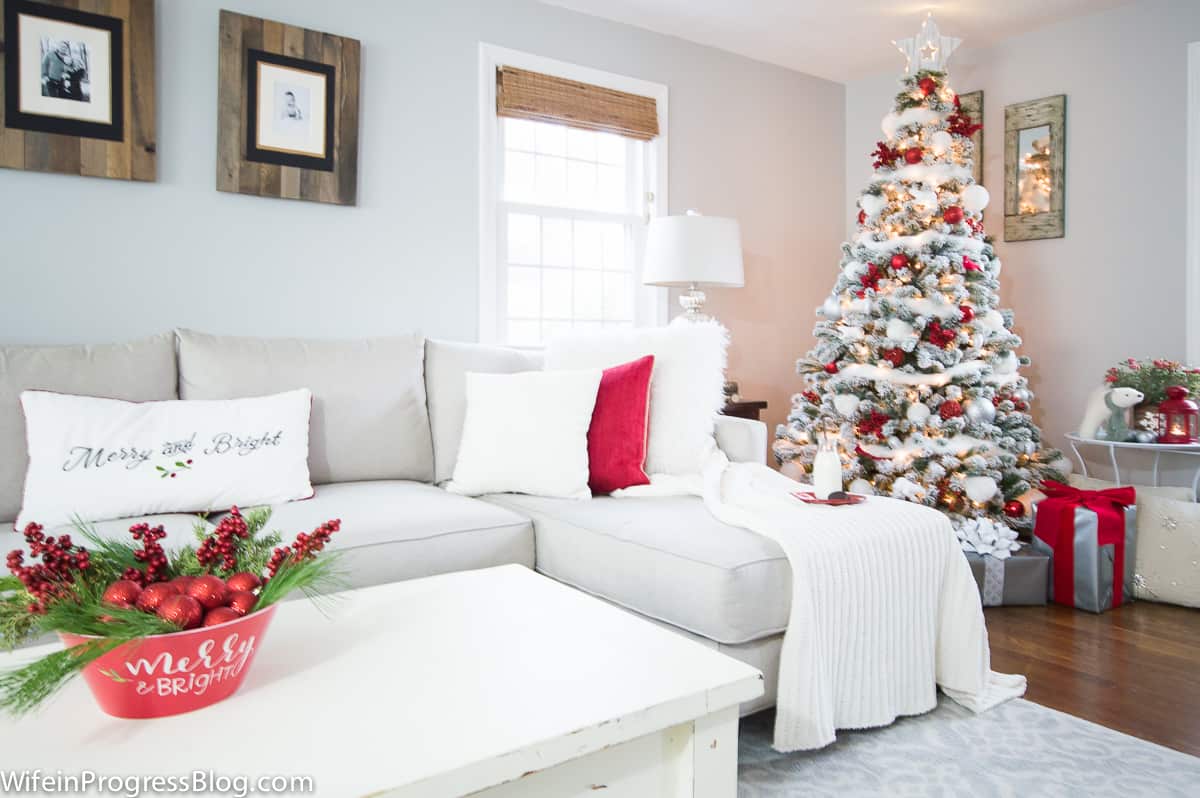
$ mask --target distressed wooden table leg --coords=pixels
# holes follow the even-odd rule
[[[694,720],[693,749],[693,798],[735,798],[737,789],[738,707],[734,706]]]

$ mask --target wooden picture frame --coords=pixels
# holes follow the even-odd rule
[[[1065,121],[1066,95],[1056,95],[1036,100],[1006,106],[1005,114],[1005,241],[1021,241],[1063,237],[1065,233]]]
[[[282,199],[296,199],[345,205],[356,205],[358,160],[359,80],[361,49],[360,41],[221,10],[219,28],[217,190]]]
[[[0,0],[0,110],[0,167],[143,181],[156,180],[154,0]]]
[[[980,125],[984,125],[984,95],[982,90],[979,90],[958,95],[961,112],[967,116],[975,123]],[[984,131],[981,126],[971,137],[973,145],[973,178],[977,184],[983,185]]]

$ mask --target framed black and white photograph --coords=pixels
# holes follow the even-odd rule
[[[124,139],[124,93],[122,84],[123,24],[120,18],[22,0],[9,0],[5,6],[5,127],[115,141]]]
[[[327,64],[251,49],[247,53],[247,131],[246,158],[250,161],[328,171],[334,168],[334,132],[335,68]]]

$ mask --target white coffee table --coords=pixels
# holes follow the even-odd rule
[[[694,796],[734,798],[736,791],[738,705],[763,693],[759,671],[516,565],[447,575],[343,593],[326,618],[307,600],[281,604],[242,690],[226,702],[189,714],[147,721],[118,720],[101,713],[79,678],[36,715],[16,720],[0,718],[0,769],[91,770],[110,775],[187,774],[199,769],[229,776],[311,775],[318,795],[456,796],[475,793],[492,798],[515,796]],[[0,655],[1,668],[55,647]]]

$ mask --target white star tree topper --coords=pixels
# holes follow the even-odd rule
[[[959,38],[941,35],[938,27],[930,12],[922,23],[917,36],[892,42],[906,58],[906,74],[927,70],[945,72],[947,63],[953,53],[963,41]]]

